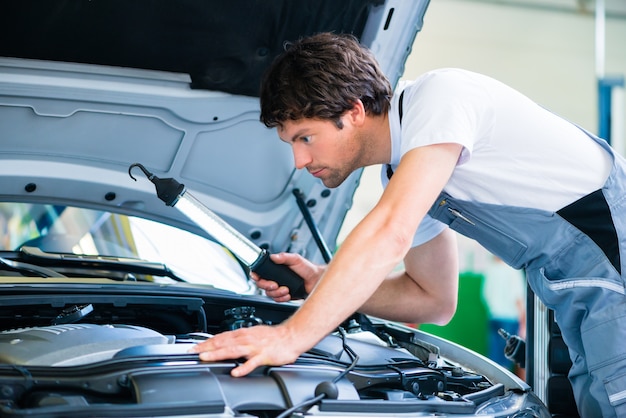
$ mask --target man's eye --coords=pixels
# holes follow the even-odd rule
[[[302,142],[309,142],[311,141],[311,137],[309,136],[302,136],[301,139]]]

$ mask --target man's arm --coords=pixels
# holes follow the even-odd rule
[[[404,260],[404,271],[391,273],[366,303],[358,310],[363,313],[401,322],[444,324],[450,320],[456,309],[458,286],[458,252],[455,232],[446,229],[431,240],[410,250]],[[287,253],[277,253],[270,255],[275,263],[287,265],[304,279],[307,292],[311,291],[324,272],[326,266],[316,265],[297,254]],[[264,290],[268,296],[279,302],[285,302],[291,300],[288,287],[279,287],[275,281],[259,278],[253,274],[258,286]]]
[[[309,349],[369,300],[395,266],[399,264],[410,249],[414,232],[451,175],[457,163],[462,147],[457,144],[439,144],[414,149],[404,156],[378,203],[347,237],[326,269],[321,279],[301,306],[288,320],[274,327],[264,327],[260,326],[222,333],[196,346],[195,350],[203,360],[214,361],[244,357],[249,359],[231,372],[234,376],[246,375],[260,365],[271,365],[284,364],[295,360],[298,355]],[[414,305],[419,305],[420,300],[416,300]]]
[[[415,323],[429,323],[444,325],[451,319],[456,310],[458,287],[458,251],[455,233],[449,229],[445,229],[438,236],[427,242],[410,250],[404,260],[405,271],[393,273],[385,280],[373,295],[358,311],[364,313],[395,321]]]

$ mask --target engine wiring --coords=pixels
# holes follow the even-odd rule
[[[312,407],[320,402],[325,398],[336,398],[338,393],[336,383],[342,379],[355,368],[359,361],[359,357],[347,343],[347,338],[345,330],[340,326],[338,330],[341,336],[343,350],[347,353],[351,360],[351,364],[340,373],[330,382],[321,382],[316,388],[314,397],[293,406],[287,409],[277,416],[276,418],[286,418],[296,412],[305,413]]]

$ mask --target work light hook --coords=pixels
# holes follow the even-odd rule
[[[132,164],[131,164],[128,170],[129,175],[133,180],[137,181],[137,179],[133,176],[131,170],[135,167],[139,167],[148,178],[151,182],[154,177],[154,174],[153,174],[146,169],[142,164],[138,163],[134,163]]]

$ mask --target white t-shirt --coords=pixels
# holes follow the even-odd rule
[[[403,154],[417,147],[441,143],[458,143],[464,147],[458,164],[444,190],[457,199],[510,206],[529,207],[550,211],[555,211],[585,195],[602,187],[610,172],[612,164],[609,154],[578,127],[538,105],[522,94],[500,82],[484,75],[458,69],[442,69],[428,72],[414,81],[400,83],[393,100],[389,116],[392,142],[391,166],[395,170]],[[443,230],[444,226],[427,216],[418,229],[413,245],[417,245],[431,239]],[[398,111],[398,100],[403,90],[403,116],[401,126]],[[383,186],[388,182],[383,167]]]

